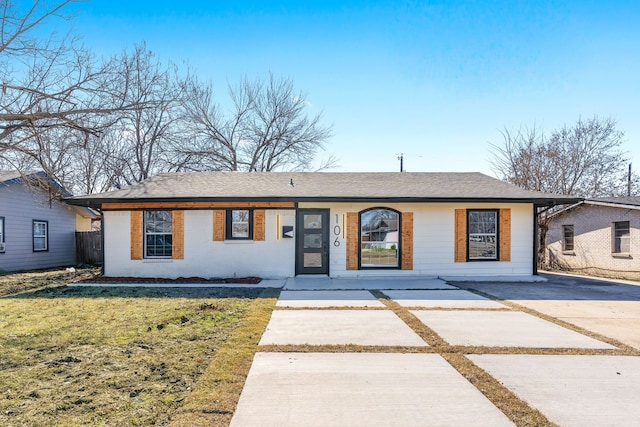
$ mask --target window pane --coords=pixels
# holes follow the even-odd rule
[[[247,222],[248,224],[249,218],[249,211],[247,210],[233,210],[232,213],[232,222]]]
[[[171,211],[145,211],[145,231],[148,233],[172,233],[172,215]]]
[[[152,257],[167,257],[172,255],[172,235],[152,234],[146,236],[147,256]]]
[[[469,214],[469,228],[468,232],[471,234],[496,234],[497,212],[493,211],[470,211]]]
[[[391,266],[398,266],[398,256],[397,245],[390,245],[390,247],[384,243],[370,242],[363,242],[361,246],[361,262],[362,266],[386,267]]]
[[[484,235],[482,236],[470,236],[469,241],[469,259],[496,259],[496,240],[495,236],[490,236]]]
[[[46,223],[38,222],[34,222],[33,227],[34,228],[33,233],[34,237],[37,236],[46,236]]]
[[[320,215],[309,215],[305,214],[304,217],[304,228],[307,229],[318,229],[322,228],[322,216]]]
[[[239,222],[233,222],[232,225],[232,237],[239,238],[248,238],[249,236],[249,225],[246,221],[245,223]]]
[[[46,250],[46,238],[44,237],[34,237],[34,250]]]
[[[305,268],[307,267],[318,268],[322,267],[322,255],[319,253],[304,253],[303,262]]]
[[[305,249],[310,248],[322,248],[322,234],[305,234],[304,237],[304,247]]]

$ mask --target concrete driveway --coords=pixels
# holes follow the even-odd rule
[[[531,284],[519,283],[454,282],[455,285],[464,289],[476,290],[498,299],[510,301],[585,329],[614,339],[640,350],[640,282],[618,281],[590,278],[571,275],[540,273],[541,277],[546,278],[547,282]]]
[[[261,340],[231,424],[235,426],[394,426],[457,426],[545,425],[578,426],[599,425],[620,426],[635,425],[640,417],[640,361],[639,340],[640,286],[545,274],[546,283],[447,283],[438,279],[390,279],[360,282],[327,280],[312,284],[298,280],[285,287]]]

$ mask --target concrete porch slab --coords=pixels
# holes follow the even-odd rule
[[[437,354],[336,353],[257,353],[255,357],[230,425],[235,427],[246,426],[388,426],[513,426],[511,422],[474,387]]]
[[[608,344],[591,338],[522,312],[480,311],[425,311],[413,310],[412,313],[421,321],[438,333],[444,340],[453,345],[522,347],[535,348],[572,348],[611,349],[616,348]]]
[[[345,345],[349,344],[362,345],[397,346],[426,346],[428,345],[391,311],[384,310],[275,310],[258,345],[302,345],[306,344],[315,345]]]
[[[437,278],[409,277],[400,277],[344,278],[314,277],[310,278],[297,276],[299,277],[287,279],[284,289],[287,290],[366,290],[399,289],[458,289]]]
[[[442,308],[473,308],[486,309],[501,308],[503,309],[508,307],[497,302],[470,292],[461,290],[385,290],[385,294],[402,306],[407,307]]]
[[[497,379],[513,392],[546,415],[550,420],[558,425],[570,427],[595,426],[626,426],[637,425],[640,418],[640,406],[637,401],[640,394],[640,357],[624,356],[520,355],[468,355],[471,360]]]
[[[276,307],[311,308],[344,307],[378,307],[383,308],[386,306],[367,291],[282,291],[278,299]]]

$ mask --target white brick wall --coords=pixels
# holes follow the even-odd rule
[[[603,276],[634,279],[640,279],[640,210],[632,209],[583,204],[553,218],[550,223],[546,238],[546,248],[545,261],[550,268],[556,268]],[[613,235],[613,223],[620,221],[630,221],[630,254],[626,256],[612,255]],[[562,252],[563,225],[574,225],[574,252]]]

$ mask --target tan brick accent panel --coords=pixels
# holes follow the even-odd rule
[[[226,210],[213,210],[213,241],[225,241],[225,230]]]
[[[143,256],[143,211],[130,211],[130,240],[131,260],[142,260]]]
[[[253,215],[253,223],[254,227],[253,232],[254,241],[265,241],[265,210],[254,210]]]
[[[500,247],[500,251],[499,255],[500,261],[511,261],[511,209],[500,209],[499,215],[500,215],[499,241]]]
[[[346,242],[346,270],[358,270],[358,246],[359,224],[358,213],[354,212],[349,212],[347,215]]]
[[[401,219],[402,234],[401,239],[401,270],[413,270],[413,212],[403,212]]]
[[[180,210],[173,210],[172,213],[172,259],[184,259],[184,211]]]
[[[467,224],[466,211],[465,209],[455,209],[455,247],[454,262],[467,262],[467,238],[466,234],[467,232],[466,228]]]

